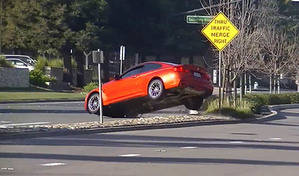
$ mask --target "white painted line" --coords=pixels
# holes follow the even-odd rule
[[[158,152],[167,152],[167,150],[165,149],[161,149],[157,150],[154,151]]]
[[[198,147],[189,146],[185,146],[187,147],[181,147],[181,149],[196,149]]]
[[[139,154],[123,154],[125,155],[120,155],[118,156],[125,157],[131,157],[142,156]]]
[[[245,142],[239,141],[232,141],[228,143],[232,144],[243,144]]]
[[[1,168],[1,170],[3,170],[14,171],[14,168]]]
[[[64,166],[67,164],[65,163],[44,163],[46,164],[41,164],[41,166],[48,167],[60,166]]]
[[[0,123],[5,124],[11,123],[11,121],[0,121]],[[1,112],[0,114],[1,116]]]
[[[23,126],[38,125],[48,124],[51,122],[35,122],[31,123],[20,123],[10,124],[6,124],[0,125],[0,128],[10,128],[16,126]]]
[[[269,140],[276,141],[281,140],[281,138],[269,138]]]

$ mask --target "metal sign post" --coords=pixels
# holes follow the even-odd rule
[[[101,63],[104,63],[104,60],[103,51],[102,51],[98,49],[98,51],[92,51],[93,62],[96,63],[98,63],[98,74],[99,90],[99,109],[100,113],[99,118],[100,123],[103,123],[103,118],[102,101],[102,91],[101,74]]]
[[[120,76],[122,74],[123,68],[123,62],[125,59],[125,46],[122,45],[120,48]]]

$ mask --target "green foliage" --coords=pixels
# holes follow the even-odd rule
[[[76,60],[72,58],[71,61],[72,68],[77,68],[77,64]]]
[[[260,112],[262,106],[266,105],[270,105],[287,104],[292,104],[299,103],[299,93],[288,93],[284,94],[247,94],[245,97],[246,101],[248,101],[252,102],[253,106],[252,108],[253,112],[258,113]]]
[[[84,85],[83,92],[87,93],[96,88],[98,88],[98,83],[94,82],[93,82],[89,83],[89,84],[85,86]]]
[[[214,99],[210,99],[206,102],[204,103],[206,104],[205,106],[206,108],[205,113],[218,113],[229,116],[237,118],[246,118],[253,117],[254,115],[253,110],[252,112],[253,103],[249,101],[244,101],[242,102],[238,101],[238,106],[236,107],[233,106],[231,102],[230,104],[225,101],[222,108],[220,110],[219,107],[219,99],[217,98],[212,98]]]
[[[46,58],[39,56],[37,59],[37,63],[35,64],[35,68],[36,70],[43,71],[45,67],[45,65],[46,67],[48,63],[46,62],[48,62]]]
[[[53,67],[61,68],[65,65],[64,64],[62,59],[52,59],[48,61],[48,66]]]
[[[219,110],[218,102],[218,98],[214,97],[212,97],[206,100],[203,106],[205,110],[205,113],[221,113],[221,114],[239,118],[244,118],[253,117],[255,112],[256,113],[260,113],[261,111],[262,106],[269,105],[290,104],[292,104],[299,103],[299,93],[289,93],[285,94],[249,94],[245,95],[243,102],[237,101],[237,108],[233,107],[232,102],[228,104],[225,100],[223,107]]]
[[[14,66],[10,63],[6,61],[4,57],[0,56],[0,67],[14,68],[12,67]]]
[[[44,73],[40,70],[32,70],[29,75],[29,80],[31,84],[42,87],[47,87],[46,82],[51,82],[55,81],[55,78],[51,78],[43,74]]]

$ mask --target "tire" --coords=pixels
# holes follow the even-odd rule
[[[163,82],[159,79],[155,79],[151,81],[148,86],[148,97],[152,100],[157,100],[161,98],[164,92],[164,87]]]
[[[94,114],[99,114],[100,107],[99,98],[99,94],[97,93],[93,93],[88,99],[87,105],[87,109],[89,113]]]
[[[184,100],[183,103],[186,108],[190,110],[199,110],[203,103],[203,99],[198,97],[194,98],[189,98]]]

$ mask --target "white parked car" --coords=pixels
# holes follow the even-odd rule
[[[34,70],[34,65],[29,63],[27,63],[20,59],[14,58],[8,58],[5,60],[9,62],[16,68],[26,68],[30,71]]]
[[[25,55],[1,55],[3,56],[7,59],[19,59],[26,63],[28,63],[33,66],[37,61],[33,59],[29,56]]]

